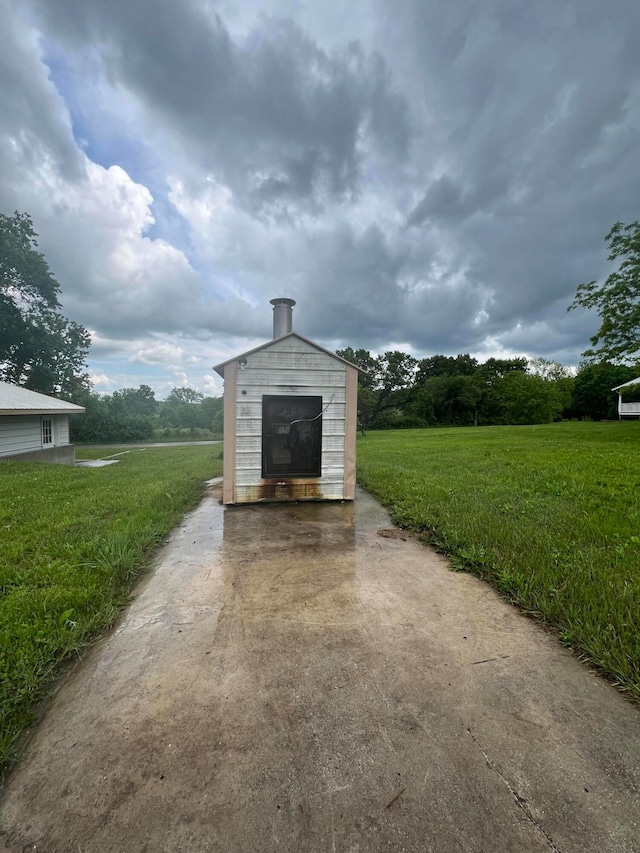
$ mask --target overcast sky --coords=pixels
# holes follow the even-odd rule
[[[92,331],[91,374],[98,392],[148,383],[161,399],[177,384],[218,395],[222,384],[210,366],[271,338],[271,297],[294,297],[294,329],[329,348],[401,349],[420,357],[437,354],[545,356],[575,366],[598,320],[582,311],[565,312],[579,283],[608,274],[606,235],[613,222],[640,220],[640,2],[634,0],[209,0],[0,0],[0,213],[30,212],[44,252],[62,288],[63,313]]]

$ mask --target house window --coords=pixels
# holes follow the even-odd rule
[[[43,446],[45,446],[53,444],[53,438],[52,419],[42,419],[42,442]]]
[[[292,396],[264,395],[262,399],[262,478],[283,477],[321,477],[322,409],[322,396]]]

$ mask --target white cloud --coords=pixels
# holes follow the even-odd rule
[[[128,360],[133,363],[150,364],[170,364],[175,361],[183,359],[184,355],[184,351],[182,348],[170,343],[165,343],[153,346],[146,349],[141,349]]]
[[[206,396],[221,396],[223,389],[223,382],[219,377],[212,375],[206,374],[201,377],[201,385],[198,387],[202,389]]]
[[[94,389],[97,393],[109,393],[119,387],[116,381],[110,378],[107,374],[102,371],[90,371],[89,376]]]

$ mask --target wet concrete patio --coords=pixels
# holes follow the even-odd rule
[[[9,851],[108,853],[135,851],[415,851],[489,853],[536,851],[640,852],[640,711],[558,645],[558,640],[498,598],[489,587],[471,576],[450,572],[444,559],[392,527],[386,514],[372,497],[360,492],[355,504],[276,504],[222,509],[218,485],[173,535],[116,631],[91,651],[58,692],[3,792],[0,813]]]

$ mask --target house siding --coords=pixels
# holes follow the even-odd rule
[[[70,441],[69,422],[69,418],[66,416],[56,416],[57,426],[57,444],[60,446],[68,445]]]
[[[69,446],[69,424],[68,415],[52,415],[14,415],[0,416],[0,458],[7,457],[13,457],[21,454],[37,452],[43,449],[42,438],[42,418],[52,420],[52,433],[53,443],[45,448]]]
[[[0,418],[0,456],[8,456],[42,449],[41,416],[5,416]]]

